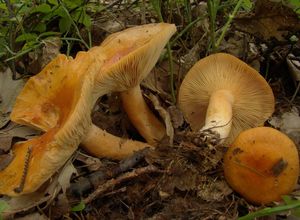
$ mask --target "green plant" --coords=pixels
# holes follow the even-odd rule
[[[170,86],[172,101],[174,105],[176,101],[176,97],[174,87],[174,69],[172,55],[171,46],[169,41],[167,44],[167,52],[169,60],[170,79]],[[161,11],[161,4],[160,0],[151,0],[151,2],[152,6],[156,13],[158,17],[160,22],[163,22],[163,19]]]
[[[283,196],[283,198],[284,204],[273,207],[269,207],[259,210],[255,212],[250,213],[242,217],[238,218],[238,220],[253,220],[253,219],[258,217],[267,216],[284,212],[289,211],[290,211],[291,215],[298,217],[300,217],[300,200],[296,199],[293,199],[289,196]]]
[[[80,203],[71,208],[71,211],[74,212],[79,212],[84,210],[85,208],[85,204],[82,200]]]
[[[0,220],[4,219],[2,217],[2,215],[3,211],[4,211],[9,207],[7,203],[5,201],[1,200],[0,201]]]
[[[27,53],[40,47],[45,39],[55,36],[60,36],[61,38],[67,46],[67,54],[69,54],[74,42],[78,42],[87,49],[91,46],[91,36],[90,32],[91,22],[91,18],[87,13],[87,9],[88,5],[86,1],[82,0],[44,0],[38,1],[38,3],[27,0],[6,0],[5,3],[0,3],[0,14],[2,15],[0,18],[0,57],[5,59],[5,61],[11,61]],[[81,35],[80,28],[84,28],[88,34],[89,38],[88,44]]]
[[[228,30],[232,22],[238,11],[242,8],[247,11],[250,11],[253,6],[253,3],[249,0],[244,0],[226,1],[227,2],[221,4],[221,0],[209,0],[207,1],[209,20],[210,18],[210,36],[209,51],[210,49],[214,52],[216,51],[222,42],[226,33]],[[220,30],[221,34],[217,33],[217,27],[216,22],[217,18],[217,14],[220,9],[222,9],[233,6],[234,6],[232,12],[228,14],[228,17],[225,24],[224,25]]]

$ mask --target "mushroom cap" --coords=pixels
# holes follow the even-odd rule
[[[221,89],[230,91],[234,98],[234,102],[232,108],[233,112],[232,125],[230,133],[225,143],[231,143],[240,132],[247,129],[263,125],[266,119],[271,116],[274,110],[274,98],[272,90],[263,77],[255,70],[239,59],[231,55],[223,53],[218,53],[206,57],[198,61],[189,71],[186,75],[182,83],[179,91],[178,104],[186,119],[190,123],[192,130],[199,130],[205,125],[206,111],[209,103],[210,97],[213,92]]]
[[[158,23],[160,24],[151,24],[134,27],[111,35],[103,42],[101,46],[91,48],[88,52],[79,52],[74,60],[72,61],[73,69],[69,74],[86,73],[89,66],[95,66],[98,70],[95,82],[95,87],[93,95],[96,98],[113,91],[123,91],[138,85],[150,71],[155,64],[162,50],[172,34],[177,30],[174,24]],[[60,109],[52,103],[58,95],[57,90],[60,86],[63,75],[58,73],[61,68],[70,64],[70,59],[64,55],[58,55],[55,59],[50,62],[41,72],[28,80],[25,86],[17,98],[12,112],[10,116],[12,121],[30,126],[46,131],[50,128],[54,127],[58,121]]]
[[[155,24],[147,24],[126,29],[123,31],[112,34],[105,39],[100,46],[101,49],[97,48],[92,48],[90,52],[95,54],[100,53],[106,57],[103,65],[101,69],[101,74],[98,74],[96,81],[96,85],[99,90],[107,89],[109,91],[119,92],[124,91],[139,85],[140,83],[150,72],[159,58],[160,54],[172,35],[176,32],[176,28],[174,24],[160,23]],[[105,90],[103,94],[108,93]]]
[[[74,82],[79,77],[86,74],[87,71],[91,72],[91,69],[100,69],[101,65],[90,65],[93,63],[97,63],[100,59],[96,60],[91,55],[86,52],[79,52],[74,60],[73,59],[64,55],[59,55],[53,60],[39,73],[28,80],[21,92],[18,96],[10,116],[11,120],[17,123],[27,125],[45,131],[56,126],[63,116],[67,108],[70,108],[70,100],[68,93],[72,93],[72,88],[62,90],[62,82],[67,79],[74,77]]]
[[[56,71],[52,72],[54,67],[46,70],[47,79],[39,75],[32,77],[26,85],[23,91],[25,98],[30,90],[34,90],[30,95],[35,94],[30,98],[47,106],[46,113],[52,115],[52,120],[47,124],[39,123],[41,119],[41,114],[44,115],[44,109],[39,109],[36,118],[37,126],[48,131],[41,136],[29,140],[25,142],[16,143],[13,147],[14,158],[6,168],[0,171],[0,194],[12,196],[16,196],[33,192],[36,190],[54,174],[70,157],[77,148],[82,139],[86,134],[91,124],[90,112],[95,101],[93,94],[93,88],[95,75],[98,71],[92,65],[89,69],[78,66],[79,56],[77,60],[70,60],[63,56],[59,56],[56,60]],[[30,112],[36,106],[28,105],[28,102],[21,100],[25,104],[23,107],[25,113],[24,117],[27,117],[26,112]],[[23,190],[19,193],[14,191],[21,183],[25,175],[25,181]],[[55,86],[55,91],[49,87],[50,86]],[[29,114],[29,119],[32,120],[32,114]],[[56,74],[57,78],[51,76]],[[89,74],[84,73],[89,70]],[[24,168],[28,165],[28,169]]]
[[[224,157],[224,173],[227,181],[232,188],[243,196],[247,200],[255,204],[266,204],[275,201],[281,200],[281,196],[288,194],[293,190],[296,185],[299,173],[299,161],[297,148],[291,139],[290,139],[284,134],[272,128],[264,127],[257,127],[241,132],[239,135],[229,148]]]

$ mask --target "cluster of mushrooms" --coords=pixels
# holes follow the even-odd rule
[[[27,125],[44,131],[43,135],[24,142],[16,143],[13,147],[14,159],[0,173],[0,194],[15,196],[31,193],[40,188],[67,161],[80,145],[93,156],[115,159],[123,159],[136,151],[147,147],[154,148],[166,134],[165,127],[148,108],[143,98],[139,84],[150,72],[156,63],[164,47],[176,30],[174,24],[160,23],[134,27],[111,35],[104,40],[100,46],[94,47],[86,52],[79,52],[74,59],[60,54],[38,74],[30,78],[17,99],[11,115],[11,120],[17,123]],[[213,143],[217,139],[225,145],[229,146],[224,158],[224,173],[229,184],[250,202],[262,204],[280,200],[280,196],[291,192],[296,184],[299,172],[299,161],[296,146],[287,136],[272,128],[260,127],[274,112],[274,98],[271,88],[259,73],[240,60],[228,54],[218,53],[202,59],[195,64],[186,75],[179,89],[178,105],[192,129],[204,135],[206,141]],[[112,92],[120,92],[123,107],[129,118],[147,143],[116,137],[92,124],[90,115],[97,98]]]

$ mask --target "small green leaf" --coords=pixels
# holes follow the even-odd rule
[[[5,202],[6,201],[0,200],[0,201],[0,213],[1,213],[6,209],[10,206]]]
[[[245,10],[245,11],[250,12],[253,7],[253,2],[250,0],[243,0],[241,7]]]
[[[73,212],[77,212],[82,211],[85,209],[85,205],[83,201],[82,200],[79,204],[71,208],[72,213]]]
[[[57,0],[48,0],[49,4],[55,5],[59,5],[58,4]]]
[[[34,27],[33,31],[35,31],[41,33],[45,32],[47,27],[46,28],[46,24],[44,23],[39,23]]]
[[[59,20],[59,24],[60,32],[64,33],[68,31],[70,29],[71,25],[71,20],[67,17],[63,17]]]
[[[82,21],[83,25],[87,28],[90,28],[92,24],[92,22],[91,18],[88,14],[84,13],[83,20]]]
[[[51,36],[55,36],[60,35],[60,32],[56,32],[48,31],[50,32],[45,32],[39,35],[39,38],[43,38]]]
[[[37,39],[37,35],[33,33],[24,33],[26,34],[22,34],[17,37],[15,41],[17,42],[28,41],[32,41]]]
[[[4,3],[0,3],[0,9],[7,11],[8,10],[6,4]]]
[[[76,8],[80,6],[84,3],[83,0],[63,0],[63,2],[66,6],[68,9],[72,9]]]
[[[41,4],[35,7],[31,10],[30,14],[37,13],[42,13],[46,14],[51,12],[51,8],[48,4],[44,3],[42,4]]]

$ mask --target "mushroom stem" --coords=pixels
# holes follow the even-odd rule
[[[130,155],[135,151],[137,151],[146,147],[153,147],[149,145],[149,144],[137,141],[127,139],[123,139],[110,134],[103,130],[92,124],[89,131],[87,135],[81,143],[83,148],[91,154],[98,157],[107,157],[113,159],[122,159]]]
[[[150,110],[145,102],[139,85],[128,90],[121,92],[121,96],[123,107],[129,118],[132,123],[139,132],[145,139],[149,144],[154,145],[164,137],[166,131],[164,126],[156,117]]]
[[[214,92],[213,92],[210,98],[209,103],[206,114],[205,124],[201,129],[201,131],[209,129],[210,130],[220,135],[221,142],[225,140],[229,135],[231,129],[232,121],[232,107],[234,100],[234,98],[231,92],[227,90],[218,90]]]

